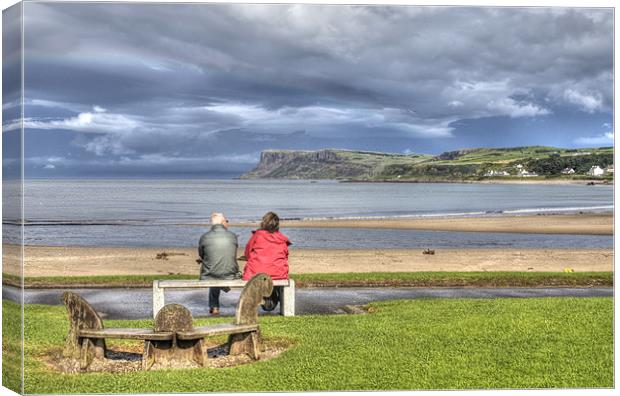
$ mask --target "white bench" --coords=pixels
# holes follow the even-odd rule
[[[240,280],[157,280],[153,281],[153,318],[165,304],[165,289],[190,289],[216,287],[243,288],[247,282],[239,279]],[[280,299],[280,313],[284,316],[295,316],[295,282],[291,279],[286,280],[273,280],[273,287],[279,286],[283,287]]]

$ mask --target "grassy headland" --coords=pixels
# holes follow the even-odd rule
[[[329,149],[314,151],[268,150],[263,152],[258,166],[253,170],[243,175],[242,178],[301,179],[332,179],[353,181],[444,182],[470,182],[496,180],[517,182],[538,180],[542,181],[547,180],[571,182],[594,180],[598,182],[613,182],[613,172],[596,177],[586,174],[594,166],[605,168],[613,164],[613,147],[589,149],[565,149],[541,146],[507,148],[485,148],[467,149],[443,153],[437,156],[418,154],[398,154]],[[571,168],[575,173],[562,173]],[[522,177],[524,171],[528,172],[528,177]]]

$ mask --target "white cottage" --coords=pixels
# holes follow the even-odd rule
[[[523,169],[521,170],[520,170],[518,174],[520,178],[521,177],[537,177],[538,175],[537,173],[533,172],[528,172],[527,170]]]
[[[586,173],[589,175],[592,176],[602,176],[605,172],[602,168],[597,165],[598,166],[592,166],[590,170]]]

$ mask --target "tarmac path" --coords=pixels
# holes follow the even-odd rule
[[[296,315],[329,314],[345,314],[343,307],[347,305],[362,305],[375,301],[402,299],[441,298],[521,298],[544,297],[590,297],[613,296],[613,287],[576,288],[384,288],[297,288],[296,293]],[[115,319],[139,319],[152,318],[152,289],[69,289],[83,296],[100,314],[102,318]],[[208,316],[208,291],[204,290],[174,290],[166,292],[166,303],[174,302],[185,305],[195,317]],[[24,293],[24,303],[31,304],[61,305],[60,297],[64,289],[26,289]],[[228,293],[222,293],[220,300],[222,316],[233,316],[236,304],[239,298],[240,290],[233,290]],[[17,288],[3,285],[2,298],[15,301],[21,301],[21,291]],[[280,311],[278,306],[275,311],[267,314],[275,314]]]

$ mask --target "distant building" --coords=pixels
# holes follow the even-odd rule
[[[483,175],[486,177],[501,177],[510,176],[510,173],[506,171],[502,171],[490,170]]]
[[[612,174],[614,173],[614,166],[613,164],[608,166],[605,169],[605,173]]]
[[[602,168],[597,165],[598,166],[592,166],[590,170],[586,173],[589,175],[592,176],[602,176],[605,172]]]
[[[515,165],[515,169],[516,168],[520,170],[523,169],[523,165],[522,164],[519,164]]]
[[[523,169],[519,171],[518,176],[521,177],[537,177],[538,175],[537,173],[533,172],[528,172],[527,170]]]
[[[566,168],[561,171],[562,174],[568,174],[566,175],[573,174],[575,173],[575,170],[572,168]]]

